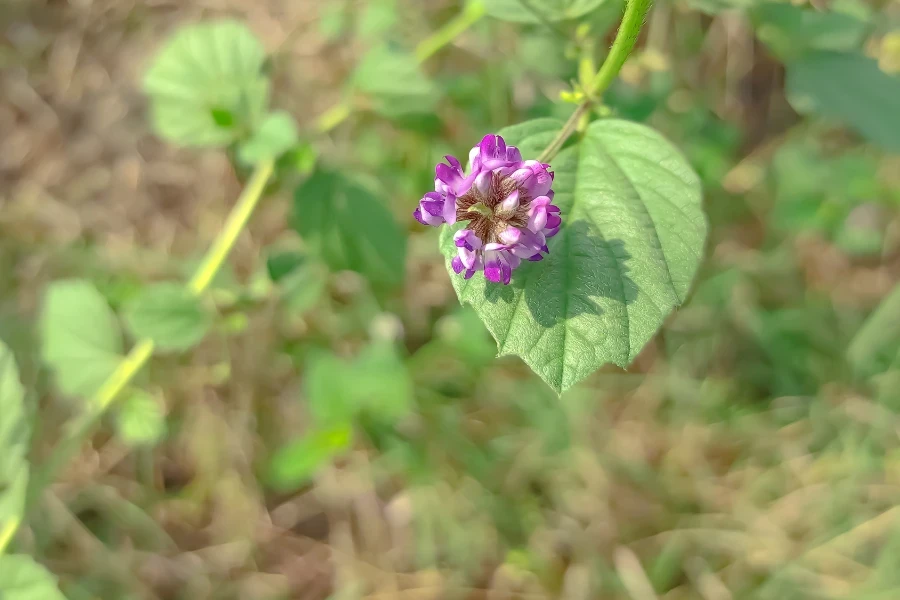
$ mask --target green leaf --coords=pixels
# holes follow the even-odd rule
[[[360,38],[367,40],[373,40],[384,39],[389,31],[396,26],[398,21],[397,0],[368,0],[357,23],[357,33]]]
[[[851,51],[860,48],[870,29],[869,23],[859,16],[833,11],[825,12],[786,3],[767,2],[755,7],[752,13],[758,36],[776,55],[783,59],[789,59],[809,50]]]
[[[25,555],[0,555],[0,599],[5,600],[66,600],[57,587],[56,578],[42,566],[35,562],[32,557]]]
[[[522,23],[540,23],[544,21],[558,21],[575,19],[583,16],[602,5],[607,0],[485,0],[485,4],[488,15],[503,20]]]
[[[319,469],[351,447],[352,439],[352,429],[349,424],[315,431],[297,440],[278,450],[270,460],[268,482],[277,489],[289,489],[298,487],[308,481]]]
[[[125,307],[124,318],[127,328],[136,339],[150,338],[159,349],[176,351],[189,349],[199,343],[207,333],[212,323],[212,316],[204,307],[199,297],[190,293],[183,285],[172,283],[161,283],[146,288]]]
[[[900,151],[900,112],[896,108],[896,99],[900,97],[900,77],[889,75],[879,69],[876,61],[860,54],[819,51],[810,53],[787,65],[787,90],[788,98],[794,108],[801,113],[813,113],[843,121],[867,139],[891,151]]]
[[[624,367],[631,363],[673,308],[683,303],[701,259],[708,226],[701,208],[700,181],[680,153],[659,134],[644,126],[620,120],[607,120],[591,123],[579,144],[563,150],[551,163],[555,174],[555,203],[561,207],[564,228],[548,242],[550,253],[543,261],[523,264],[514,273],[511,285],[490,284],[480,273],[467,281],[453,272],[449,261],[457,253],[452,238],[455,228],[444,228],[441,237],[447,268],[460,301],[471,303],[497,342],[500,355],[518,355],[557,392],[564,391],[608,362]],[[526,158],[536,156],[554,137],[561,125],[556,120],[540,119],[509,128],[501,132],[509,143],[518,145]]]
[[[86,397],[91,396],[117,367],[122,359],[122,340],[118,321],[105,299],[91,283],[83,280],[66,280],[52,283],[46,294],[40,320],[42,345],[41,354],[43,360],[55,373],[57,385],[66,394]]]
[[[0,340],[0,552],[18,527],[24,511],[25,494],[28,480],[28,466],[27,459],[29,431],[29,424],[26,418],[24,402],[25,397],[14,356],[8,347]]]
[[[375,283],[397,284],[403,281],[406,247],[406,236],[392,215],[375,195],[359,184],[339,174],[323,170],[318,170],[296,189],[292,223],[309,247],[333,270],[351,270],[362,274]]]
[[[863,376],[870,376],[887,370],[900,354],[900,285],[897,285],[869,317],[853,338],[847,349],[848,362],[855,372]]]
[[[328,353],[315,360],[307,374],[304,391],[309,404],[314,423],[321,427],[332,427],[350,422],[360,414],[382,423],[392,424],[408,413],[413,404],[413,388],[409,372],[391,342],[377,342],[365,347],[353,362],[348,362]]]
[[[153,446],[165,435],[166,429],[165,413],[158,399],[147,392],[135,390],[123,398],[117,406],[116,421],[116,429],[119,436],[125,443],[131,446]]]
[[[287,113],[283,111],[278,111],[269,114],[250,138],[241,144],[238,150],[239,159],[243,162],[249,164],[255,164],[264,160],[277,158],[292,148],[299,140],[297,129],[294,119]]]
[[[413,388],[410,376],[404,363],[391,342],[384,341],[371,344],[362,350],[354,363],[353,376],[350,382],[353,395],[371,418],[391,425],[409,412],[413,404]]]
[[[152,117],[157,134],[171,142],[186,146],[224,147],[254,131],[264,115],[269,93],[269,82],[262,72],[265,54],[259,41],[245,25],[231,20],[187,26],[176,32],[159,53],[147,72],[143,84],[144,91],[150,96]]]
[[[687,5],[706,14],[715,15],[725,11],[732,11],[750,8],[757,3],[757,0],[687,0]]]
[[[417,61],[411,54],[385,46],[378,46],[367,53],[358,66],[353,77],[353,84],[356,90],[368,96],[375,111],[389,118],[398,118],[411,113],[426,113],[432,110],[437,100],[437,89],[421,70]]]
[[[267,269],[270,279],[276,283],[288,276],[304,265],[308,262],[308,258],[304,253],[293,251],[286,251],[272,254],[267,260]]]

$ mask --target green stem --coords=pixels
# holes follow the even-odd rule
[[[652,0],[628,0],[623,18],[618,29],[616,37],[610,51],[592,82],[590,89],[586,91],[588,97],[579,106],[557,135],[544,150],[537,160],[547,162],[555,156],[578,126],[579,121],[596,100],[600,98],[612,83],[635,46],[646,15],[652,5]]]
[[[434,32],[427,38],[418,44],[414,53],[417,60],[420,64],[432,56],[445,46],[449,44],[481,19],[486,13],[485,5],[480,1],[471,1],[461,13]]]
[[[589,95],[598,97],[603,94],[616,77],[635,46],[646,15],[652,4],[652,0],[628,0],[624,16],[611,49],[593,82],[592,88]]]
[[[421,64],[440,50],[451,43],[458,37],[481,19],[487,13],[484,3],[479,0],[472,0],[461,13],[449,21],[418,44],[414,52],[417,63]],[[334,129],[352,115],[354,108],[352,103],[348,98],[321,114],[316,121],[316,127],[319,132],[326,133]]]
[[[77,453],[84,442],[91,434],[101,418],[152,356],[155,344],[149,339],[142,339],[137,342],[111,375],[103,383],[88,403],[89,409],[72,423],[62,441],[56,446],[48,459],[32,478],[29,484],[26,507],[34,509],[42,492],[55,478],[60,469]],[[261,197],[267,182],[273,173],[274,163],[269,160],[258,165],[227,219],[223,227],[186,287],[193,295],[199,295],[205,291],[221,267],[250,218]]]

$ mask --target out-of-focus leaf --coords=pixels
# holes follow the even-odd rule
[[[575,19],[583,16],[602,5],[606,0],[483,0],[489,16],[508,21],[523,23],[540,23],[544,21],[558,21]]]
[[[0,555],[0,597],[4,600],[66,600],[57,587],[56,578],[42,566],[35,562],[32,557],[25,555]]]
[[[891,151],[900,151],[900,112],[896,108],[896,99],[900,97],[900,77],[889,75],[879,69],[876,61],[860,54],[818,51],[809,53],[787,65],[787,92],[789,100],[797,111],[803,113],[813,113],[843,121],[867,139]]]
[[[327,40],[331,41],[340,37],[347,30],[347,26],[349,19],[347,2],[340,0],[334,0],[319,4],[320,10],[319,17],[317,21],[320,34]]]
[[[870,376],[889,368],[900,352],[900,285],[897,285],[892,291],[879,305],[855,335],[847,349],[847,358],[854,371],[861,376]]]
[[[791,59],[808,50],[851,51],[859,49],[870,29],[870,24],[859,16],[833,11],[819,11],[814,9],[781,2],[765,2],[755,7],[752,13],[758,36],[776,55],[783,59]]]
[[[277,158],[287,152],[297,143],[299,138],[296,125],[293,118],[287,113],[283,111],[276,111],[266,116],[259,128],[255,130],[249,138],[241,144],[238,150],[238,155],[241,161],[248,164],[255,164],[264,160]]]
[[[403,280],[406,248],[406,237],[393,216],[375,195],[359,184],[339,174],[319,169],[295,190],[292,224],[313,251],[333,270],[351,270],[359,273],[376,283],[396,284]]]
[[[313,362],[307,375],[305,391],[314,421],[318,426],[330,426],[350,422],[359,414],[366,414],[371,420],[391,424],[408,413],[413,403],[412,381],[406,367],[391,342],[374,342],[363,349],[354,361],[345,361],[333,355],[323,355]]]
[[[28,479],[28,468],[27,457],[29,433],[29,425],[26,418],[24,402],[25,397],[14,356],[7,346],[0,340],[0,550],[4,547],[17,528],[23,515],[26,490]],[[4,589],[0,579],[0,590]]]
[[[116,422],[117,432],[122,441],[131,446],[151,446],[155,444],[165,435],[166,429],[165,415],[159,400],[149,393],[137,390],[125,396],[117,405]]]
[[[353,365],[353,377],[351,381],[353,397],[359,399],[361,405],[367,412],[370,417],[382,422],[392,423],[408,413],[413,403],[413,387],[408,371],[392,343],[386,341],[371,344],[362,350]]]
[[[130,332],[138,339],[151,338],[159,349],[176,351],[189,349],[201,341],[212,324],[212,316],[204,307],[200,299],[182,285],[171,283],[161,283],[149,287],[142,291],[125,309],[124,319]]]
[[[379,40],[384,39],[390,30],[396,26],[398,19],[397,0],[368,0],[357,23],[357,33],[362,39],[371,40]]]
[[[684,301],[704,250],[707,226],[701,206],[700,181],[682,155],[658,133],[642,125],[616,120],[603,120],[590,124],[580,144],[564,149],[553,161],[555,201],[561,208],[564,223],[558,235],[549,240],[550,254],[540,262],[524,264],[515,270],[511,285],[490,284],[481,273],[467,280],[454,273],[449,261],[457,254],[453,239],[454,228],[445,227],[440,240],[448,271],[460,301],[471,304],[497,340],[500,355],[517,354],[556,391],[561,393],[608,362],[623,366],[628,365],[660,326],[670,311]],[[552,120],[536,120],[502,130],[505,139],[521,148],[523,156],[536,156],[555,136],[561,124]]]
[[[696,9],[701,12],[711,15],[715,15],[727,11],[733,11],[747,9],[758,3],[760,0],[687,0],[687,4],[691,7]]]
[[[410,113],[426,113],[432,110],[438,97],[436,87],[422,72],[416,60],[411,54],[385,46],[378,46],[367,53],[358,66],[353,77],[353,87],[369,98],[375,111],[389,118],[401,117]]]
[[[153,121],[158,134],[171,142],[186,146],[226,146],[254,131],[262,119],[268,99],[269,82],[262,72],[265,53],[259,41],[245,25],[232,21],[188,25],[175,33],[158,54],[146,74],[143,83],[144,90],[150,96]]]
[[[292,252],[281,252],[270,255],[267,261],[267,269],[269,276],[273,282],[278,282],[308,262],[308,257],[304,254],[300,252]]]
[[[105,299],[90,282],[80,280],[66,280],[52,283],[45,295],[40,321],[42,347],[41,352],[42,359],[54,372],[57,384],[64,393],[77,396],[91,396],[117,367],[122,358],[122,340],[118,322]]]
[[[349,424],[314,431],[278,450],[271,459],[269,467],[268,482],[276,489],[292,489],[303,485],[321,468],[348,449],[352,442],[352,429]]]

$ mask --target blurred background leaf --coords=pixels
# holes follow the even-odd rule
[[[106,300],[90,282],[82,280],[55,281],[46,291],[41,314],[41,357],[54,373],[56,383],[65,394],[89,398],[117,367],[122,358],[122,343],[120,327]]]
[[[150,97],[153,122],[158,134],[172,143],[188,146],[225,146],[253,132],[263,117],[269,94],[269,81],[262,72],[265,55],[261,43],[244,24],[232,20],[188,26],[177,32],[160,51],[145,75],[142,87]]]

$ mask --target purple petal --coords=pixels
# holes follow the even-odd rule
[[[459,256],[457,256],[452,259],[451,263],[452,269],[453,267],[454,272],[458,274],[462,272],[465,268]]]
[[[501,211],[511,213],[515,211],[519,207],[520,203],[520,195],[518,189],[516,189],[508,196],[501,203]]]
[[[559,227],[561,223],[561,219],[558,215],[554,214],[547,214],[545,227],[551,229]]]
[[[509,226],[499,236],[500,241],[507,245],[512,245],[518,243],[521,236],[521,231],[515,227]]]
[[[421,209],[417,207],[413,213],[413,215],[416,219],[417,221],[423,225],[428,225],[428,224],[422,217]]]
[[[528,228],[534,232],[541,231],[547,225],[547,212],[545,207],[540,206],[531,211],[528,223]]]
[[[486,195],[489,191],[491,183],[492,177],[492,172],[488,171],[484,171],[479,174],[475,179],[473,186],[481,195]]]

